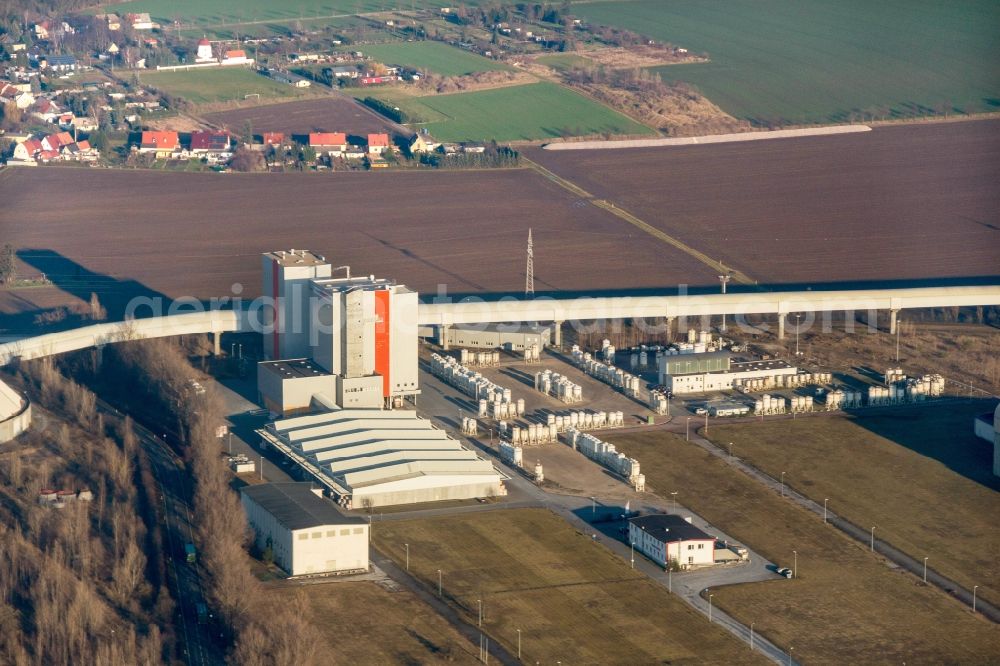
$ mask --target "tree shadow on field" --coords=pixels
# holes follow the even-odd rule
[[[87,304],[95,293],[106,313],[106,321],[121,321],[131,301],[141,298],[160,303],[164,311],[172,301],[169,297],[135,280],[117,278],[93,271],[72,259],[54,250],[41,248],[25,248],[17,251],[17,256],[22,262],[47,278],[53,286]],[[4,316],[4,328],[10,331],[26,332],[35,334],[74,327],[90,322],[87,312],[65,312],[63,317],[58,316],[60,308],[28,310],[17,314]],[[150,314],[149,308],[140,308],[137,315]]]
[[[994,490],[1000,491],[1000,478],[992,474],[993,444],[975,436],[972,421],[977,415],[989,413],[991,418],[997,403],[995,399],[957,399],[946,404],[923,403],[920,407],[880,409],[873,413],[855,412],[855,424],[886,439],[939,462],[954,472]]]

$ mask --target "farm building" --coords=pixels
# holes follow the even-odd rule
[[[514,324],[505,324],[455,325],[439,329],[438,342],[444,348],[455,346],[470,348],[501,349],[512,351],[520,351],[536,344],[539,350],[551,345],[552,331],[551,327],[512,323]]]
[[[664,568],[672,561],[682,568],[694,568],[713,565],[715,561],[714,554],[716,539],[680,516],[668,514],[656,514],[629,519],[629,540],[637,550]]]
[[[375,134],[368,134],[368,153],[380,155],[388,149],[390,145],[390,139],[387,133],[377,133]]]
[[[359,409],[343,409],[329,412],[275,421],[259,432],[265,443],[279,449],[315,476],[348,508],[371,507],[505,495],[506,491],[500,474],[489,460],[483,459],[425,419],[419,418],[415,412]]]
[[[174,131],[143,131],[141,137],[139,151],[143,153],[154,153],[157,158],[168,158],[172,156],[180,150],[180,143],[178,133]]]
[[[230,151],[230,139],[229,135],[223,132],[203,131],[193,131],[190,136],[190,149],[191,153],[202,155],[211,154],[218,155]]]
[[[269,76],[276,81],[300,88],[308,87],[312,84],[308,79],[292,73],[280,70],[269,70]]]
[[[241,489],[241,499],[249,524],[254,531],[256,547],[263,551],[269,548],[277,564],[292,576],[328,573],[367,571],[369,567],[368,555],[369,527],[363,519],[343,515],[333,503],[321,497],[321,490],[313,490],[310,483],[274,483],[247,486]]]

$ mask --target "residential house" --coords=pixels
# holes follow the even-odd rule
[[[440,145],[430,135],[420,132],[415,135],[410,141],[408,147],[411,154],[431,153]]]
[[[35,101],[35,97],[30,91],[30,84],[21,84],[17,85],[4,81],[0,81],[0,102],[7,105],[11,105],[19,109],[28,109]],[[27,86],[28,90],[24,90],[25,85]]]
[[[359,160],[364,158],[366,154],[365,149],[363,146],[348,145],[343,154],[344,159],[351,160]]]
[[[465,153],[477,154],[481,154],[485,152],[485,146],[478,144],[462,144],[462,151]]]
[[[94,162],[99,158],[100,154],[97,150],[91,147],[88,141],[82,140],[71,144],[65,147],[62,154],[64,159],[69,160],[85,162]]]
[[[131,25],[134,30],[152,30],[154,26],[151,20],[149,13],[131,13],[126,15],[126,19]]]
[[[381,155],[390,147],[390,140],[388,134],[382,133],[376,134],[368,134],[368,154],[374,154]]]
[[[35,138],[30,138],[16,144],[14,150],[12,160],[17,162],[34,163],[35,157],[42,149],[42,145],[41,141]]]
[[[395,75],[377,75],[367,74],[359,78],[361,85],[376,85],[390,83],[400,80],[400,77]]]
[[[59,132],[54,134],[48,135],[42,139],[42,147],[43,151],[51,151],[57,154],[61,152],[62,148],[74,143],[73,137],[67,132]]]
[[[345,133],[335,132],[337,133],[309,133],[309,146],[313,148],[318,155],[324,154],[329,156],[338,157],[342,156],[347,147],[347,139]]]
[[[358,78],[359,74],[358,69],[353,66],[335,66],[330,69],[332,75],[337,78],[349,78],[353,79]]]
[[[169,158],[180,152],[180,143],[177,131],[143,131],[139,148],[139,152],[146,153],[154,153],[156,158]]]
[[[284,83],[300,88],[309,87],[312,83],[303,77],[286,71],[272,69],[268,72],[271,78],[279,82]]]
[[[677,515],[665,514],[656,514],[629,519],[629,542],[634,545],[635,549],[662,567],[666,567],[672,563],[684,569],[710,566],[715,563],[715,548],[716,538],[693,525],[690,520]]]
[[[113,13],[108,14],[104,15],[107,25],[108,31],[117,31],[121,29],[121,20],[118,15]]]
[[[262,135],[262,142],[264,146],[279,146],[283,145],[285,141],[285,137],[284,133],[278,132],[264,132]]]
[[[77,61],[74,55],[47,55],[42,58],[43,64],[42,69],[48,68],[56,72],[71,72],[77,70]]]
[[[46,98],[38,98],[30,108],[31,114],[36,117],[46,122],[54,122],[57,117],[62,113],[61,109],[52,101]]]
[[[193,131],[190,136],[190,152],[195,155],[200,156],[206,156],[216,158],[225,157],[230,151],[230,136],[225,133],[209,131]]]
[[[33,30],[36,40],[45,40],[49,39],[49,35],[50,25],[48,21],[44,21],[40,23],[37,23],[33,26]]]
[[[222,61],[222,65],[242,65],[251,64],[255,61],[247,57],[246,52],[240,48],[236,50],[228,50],[224,52],[224,56]]]
[[[90,117],[82,117],[74,116],[70,123],[71,128],[78,131],[89,132],[96,131],[99,127],[96,121]]]

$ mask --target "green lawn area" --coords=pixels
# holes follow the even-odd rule
[[[407,65],[421,70],[425,70],[444,76],[460,76],[479,72],[509,70],[509,66],[440,42],[430,41],[420,41],[367,45],[353,47],[383,64]]]
[[[757,121],[817,122],[846,121],[856,112],[883,108],[898,116],[940,112],[947,108],[968,112],[1000,110],[1000,4],[993,0],[968,0],[948,4],[933,0],[837,0],[731,0],[727,2],[638,0],[627,2],[580,3],[573,12],[589,21],[622,27],[699,52],[707,52],[713,62],[656,68],[665,80],[682,80],[697,86],[708,98],[736,117]]]
[[[585,97],[556,84],[543,82],[472,92],[418,97],[405,97],[401,95],[386,95],[374,89],[365,92],[391,101],[412,116],[423,121],[419,126],[428,128],[434,137],[443,141],[489,140],[506,141],[529,140],[607,133],[617,135],[655,135],[653,130]]]
[[[164,91],[172,95],[179,96],[195,104],[231,100],[243,100],[246,94],[259,93],[262,98],[298,97],[304,94],[301,89],[269,79],[248,69],[232,67],[194,70],[144,72],[140,76],[141,82]]]
[[[863,545],[853,541],[815,515],[795,505],[713,455],[669,432],[650,432],[606,437],[618,450],[641,461],[648,487],[663,496],[676,490],[678,501],[780,566],[792,566],[794,550],[798,553],[798,578],[714,588],[715,602],[748,626],[753,621],[757,630],[781,646],[793,645],[795,659],[805,663],[852,664],[990,663],[1000,651],[1000,635],[991,621],[971,613],[967,607],[945,593],[887,567]],[[948,506],[914,507],[913,511],[948,513]],[[870,488],[858,483],[854,493],[870,492]],[[984,557],[993,556],[983,538]]]
[[[788,484],[820,503],[830,497],[830,509],[861,526],[877,525],[876,534],[919,560],[929,556],[929,565],[968,588],[979,584],[979,596],[1000,603],[1000,534],[995,523],[1000,513],[1000,480],[991,474],[992,445],[975,437],[970,424],[975,415],[991,408],[988,400],[960,405],[931,406],[904,410],[888,415],[778,421],[711,428],[711,439],[725,444],[733,441],[735,453],[776,478],[783,470]],[[972,479],[955,469],[976,475]]]
[[[559,53],[540,56],[536,58],[537,62],[557,70],[568,70],[574,68],[580,68],[595,65],[594,61],[584,56],[566,53]]]
[[[409,571],[435,591],[440,568],[444,598],[472,623],[478,622],[479,602],[483,602],[483,628],[493,643],[497,641],[516,654],[517,629],[521,630],[522,664],[688,664],[765,663],[725,631],[716,626],[674,596],[555,515],[544,509],[504,510],[420,520],[375,522],[372,536],[376,547],[402,566],[407,558],[404,544],[409,544]]]

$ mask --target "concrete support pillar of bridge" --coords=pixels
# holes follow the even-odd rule
[[[665,333],[667,342],[671,342],[673,339],[673,330],[674,324],[676,317],[672,316],[667,316],[665,319],[666,329]]]
[[[562,344],[562,327],[564,322],[560,321],[553,321],[553,330],[552,341],[553,345],[557,348],[561,348]]]
[[[890,312],[890,334],[896,334],[897,324],[898,309],[891,309]]]
[[[439,328],[439,342],[443,350],[447,351],[449,348],[449,331],[450,325],[446,324],[442,324]]]
[[[778,339],[781,340],[785,339],[785,335],[786,313],[778,313]]]
[[[213,353],[216,357],[221,355],[221,332],[212,332],[213,342]]]

